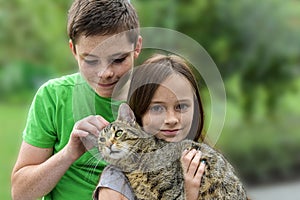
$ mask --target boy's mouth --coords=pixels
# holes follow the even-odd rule
[[[115,85],[118,81],[114,81],[116,82],[108,83],[98,83],[98,87],[99,86],[103,88],[109,88]]]

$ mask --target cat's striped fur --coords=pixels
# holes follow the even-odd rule
[[[182,167],[180,161],[181,153],[186,149],[199,149],[202,153],[202,158],[206,163],[205,172],[202,179],[199,194],[199,199],[208,200],[226,199],[231,200],[240,200],[247,199],[246,192],[241,182],[235,173],[233,168],[229,162],[218,152],[209,146],[203,143],[197,143],[190,140],[186,140],[175,143],[170,143],[159,139],[146,133],[135,123],[133,114],[127,104],[121,104],[118,119],[103,129],[99,136],[98,143],[100,152],[104,159],[111,164],[116,166],[122,170],[128,179],[134,192],[138,199],[145,200],[155,200],[162,199],[166,200],[185,199],[184,188],[184,181]]]

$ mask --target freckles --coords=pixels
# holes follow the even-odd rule
[[[143,117],[142,124],[143,122],[143,127],[145,131],[151,134],[155,134],[153,133],[154,131],[154,129],[156,129],[158,125],[157,124],[157,119],[154,117],[148,114],[147,114]]]

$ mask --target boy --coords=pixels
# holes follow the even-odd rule
[[[69,44],[72,52],[78,63],[80,73],[73,74],[49,81],[40,88],[35,96],[30,109],[25,129],[23,133],[23,140],[18,157],[12,173],[12,199],[35,199],[41,197],[45,199],[91,199],[93,190],[97,184],[99,176],[106,164],[104,162],[92,163],[92,156],[86,149],[82,141],[89,134],[96,134],[114,118],[111,109],[112,104],[118,106],[119,102],[110,99],[114,88],[120,77],[132,68],[134,59],[140,54],[142,40],[138,33],[139,24],[137,15],[134,9],[127,0],[75,0],[69,10],[68,25]]]

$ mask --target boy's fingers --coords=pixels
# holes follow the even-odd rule
[[[74,131],[75,129],[80,130],[82,130],[92,134],[96,136],[98,136],[99,132],[100,131],[106,126],[110,123],[103,118],[104,117],[98,116],[89,116],[77,122],[76,123],[74,126]]]
[[[72,137],[79,138],[85,137],[90,134],[89,133],[89,132],[78,129],[74,129],[72,132]]]
[[[97,115],[96,117],[101,123],[102,124],[105,126],[103,128],[109,124],[109,122],[102,117],[103,116]]]

